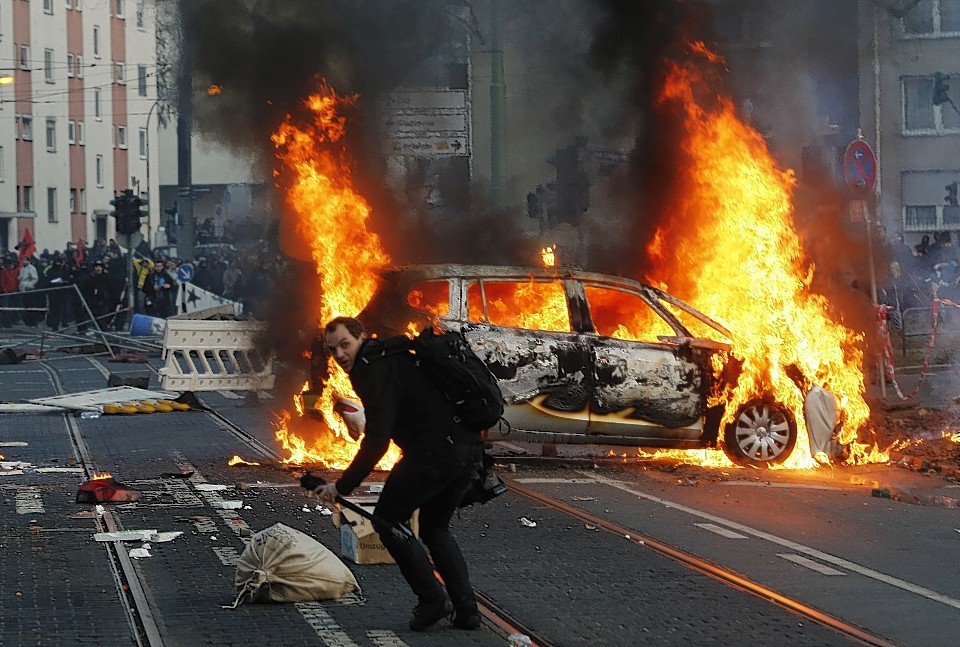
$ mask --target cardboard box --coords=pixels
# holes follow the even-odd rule
[[[383,544],[371,521],[358,513],[344,508],[336,511],[332,518],[334,525],[340,528],[341,544],[340,555],[356,564],[390,564],[395,563]],[[346,497],[353,503],[372,513],[378,500],[378,494]],[[418,536],[418,522],[419,510],[415,511],[408,524],[413,532]]]

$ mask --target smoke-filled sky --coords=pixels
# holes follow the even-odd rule
[[[553,179],[554,169],[546,159],[581,136],[592,145],[628,152],[630,160],[609,177],[594,179],[589,215],[582,223],[577,261],[589,269],[642,277],[648,269],[637,261],[661,218],[670,216],[671,193],[681,191],[675,166],[679,122],[667,111],[652,110],[666,61],[685,56],[691,39],[714,43],[716,34],[729,35],[730,25],[778,43],[756,61],[734,51],[715,71],[713,92],[751,98],[757,128],[785,150],[787,164],[798,165],[800,147],[819,141],[828,120],[847,132],[855,128],[855,98],[843,94],[856,86],[856,46],[850,39],[833,38],[834,31],[854,27],[856,0],[804,3],[803,10],[761,0],[719,3],[690,0],[254,0],[190,0],[184,22],[196,89],[215,84],[223,89],[214,101],[197,101],[194,112],[200,131],[262,161],[264,184],[272,184],[273,149],[268,138],[287,113],[295,113],[320,74],[341,94],[361,95],[347,122],[351,152],[356,161],[358,187],[373,207],[372,226],[383,238],[395,262],[474,262],[530,264],[541,244],[536,223],[525,216],[525,194]],[[468,215],[440,222],[402,192],[388,189],[378,105],[393,89],[434,84],[443,62],[463,57],[469,48],[473,124],[473,192]],[[506,205],[494,210],[489,200],[491,50],[498,45],[503,51],[506,91]],[[811,3],[830,11],[829,16],[810,10]],[[437,170],[424,163],[417,171],[428,174]],[[747,84],[737,89],[738,71]]]

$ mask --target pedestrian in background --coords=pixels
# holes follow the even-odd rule
[[[472,478],[482,464],[483,437],[459,425],[453,407],[409,352],[384,353],[391,341],[369,338],[358,320],[339,316],[324,326],[326,348],[347,374],[364,405],[366,419],[365,430],[357,454],[338,480],[315,490],[322,500],[332,505],[337,495],[348,496],[372,470],[386,452],[392,439],[402,451],[402,457],[390,472],[375,508],[375,529],[419,601],[408,624],[412,631],[423,631],[453,613],[453,626],[464,629],[477,629],[481,623],[465,560],[448,526]],[[391,524],[406,522],[418,508],[420,535],[433,560],[432,566],[420,541],[399,539],[389,532]],[[446,589],[434,575],[434,564],[443,579]]]
[[[155,259],[154,268],[147,277],[144,286],[146,311],[148,315],[160,318],[165,318],[173,313],[173,300],[175,295],[173,289],[175,283],[173,277],[165,270],[163,259]]]
[[[105,272],[105,267],[103,261],[96,261],[93,266],[93,271],[85,285],[84,297],[100,328],[105,329],[110,327],[109,315],[113,313],[118,296],[114,293],[110,277]]]
[[[0,327],[9,328],[16,324],[19,318],[19,313],[14,309],[20,307],[21,301],[19,290],[19,275],[20,269],[16,255],[5,258],[0,274],[0,307],[5,309],[0,311]]]
[[[70,285],[70,273],[65,264],[65,259],[61,256],[56,256],[44,276],[43,281],[44,286],[51,289],[47,294],[48,306],[46,325],[53,331],[57,331],[66,319],[66,307],[69,302],[69,295],[65,289]]]
[[[39,279],[39,275],[37,269],[31,262],[30,257],[22,257],[21,264],[18,280],[18,284],[22,299],[21,303],[24,310],[22,315],[23,323],[29,327],[35,327],[39,319],[38,313],[32,310],[34,308],[42,307],[34,294],[28,294],[36,289]]]

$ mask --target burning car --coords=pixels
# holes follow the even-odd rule
[[[740,365],[732,353],[731,334],[722,324],[660,289],[629,279],[580,271],[450,264],[391,267],[383,271],[378,291],[359,316],[369,330],[380,335],[411,334],[432,323],[446,330],[459,330],[496,376],[508,405],[501,429],[489,430],[493,439],[508,433],[513,439],[555,443],[584,443],[690,449],[723,446],[729,458],[740,465],[769,466],[785,461],[797,442],[797,423],[789,407],[770,396],[753,398],[725,417],[724,395],[740,374]]]

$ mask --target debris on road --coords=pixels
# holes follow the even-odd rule
[[[76,502],[81,504],[92,503],[129,502],[137,501],[141,494],[135,489],[118,482],[110,477],[92,479],[81,484],[77,491]]]
[[[520,517],[519,521],[523,526],[528,527],[537,527],[537,523],[525,517]]]
[[[875,498],[882,498],[916,505],[947,508],[960,508],[960,499],[941,495],[923,494],[907,489],[887,487],[878,487],[872,489],[872,496]]]
[[[193,486],[198,491],[222,491],[227,489],[229,487],[227,485],[206,483],[198,483]]]
[[[160,543],[166,543],[174,540],[182,535],[183,531],[167,531],[161,532],[155,529],[133,529],[110,532],[94,533],[94,540],[98,542],[119,541],[134,541]]]

